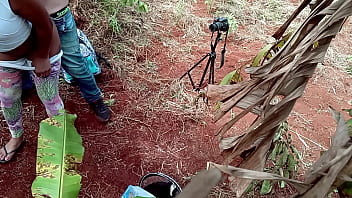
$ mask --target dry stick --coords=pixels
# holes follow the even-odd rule
[[[301,114],[295,111],[292,111],[292,114],[295,115],[303,120],[306,124],[311,125],[312,125],[312,121],[307,119]]]
[[[310,148],[309,147],[306,142],[302,139],[301,135],[297,133],[291,129],[289,130],[293,132],[297,135],[298,138],[306,148]]]
[[[153,132],[151,128],[151,125],[145,123],[139,120],[132,118],[124,116],[121,117],[124,119],[130,120],[136,122],[137,122],[146,126],[147,126],[148,129],[152,132]]]
[[[317,143],[314,141],[306,137],[291,129],[289,130],[294,133],[300,138],[301,137],[309,141],[322,149],[327,150],[327,148],[326,148],[318,143]]]
[[[300,5],[294,12],[286,22],[271,36],[273,37],[277,40],[279,40],[282,36],[283,34],[291,23],[297,16],[311,1],[312,0],[305,0],[304,2],[300,4]]]

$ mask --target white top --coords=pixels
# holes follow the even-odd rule
[[[9,4],[8,0],[0,0],[0,52],[7,52],[12,50],[18,47],[26,41],[29,36],[31,32],[31,23],[17,15],[13,12]]]

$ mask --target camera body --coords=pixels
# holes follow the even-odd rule
[[[213,22],[213,23],[209,25],[209,29],[211,32],[220,31],[228,31],[229,27],[228,19],[224,17],[216,17]]]

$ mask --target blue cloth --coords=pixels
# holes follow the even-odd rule
[[[28,71],[24,70],[23,72],[22,70],[22,89],[25,90],[29,90],[33,88],[34,88],[34,83],[30,74],[30,71]]]
[[[85,60],[83,60],[87,63],[84,65],[87,65],[90,72],[95,76],[100,74],[101,73],[101,69],[99,64],[97,58],[95,51],[91,43],[85,34],[81,30],[77,29],[77,34],[79,39],[80,49],[82,55]],[[63,69],[63,74],[64,80],[68,83],[73,83],[75,82],[72,76],[70,75]]]
[[[77,33],[77,28],[71,10],[63,16],[58,18],[52,18],[52,19],[56,25],[59,35],[61,43],[61,47],[63,51],[62,62],[62,66],[66,72],[70,74],[74,79],[77,83],[81,91],[83,98],[89,103],[93,102],[101,98],[101,92],[97,85],[93,74],[89,70],[87,61],[83,57],[81,53],[80,48],[79,41]]]
[[[142,188],[138,186],[135,186],[129,185],[125,192],[124,193],[121,197],[122,198],[155,198],[155,196],[150,193]]]

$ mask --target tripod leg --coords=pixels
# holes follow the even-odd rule
[[[210,84],[214,84],[214,80],[215,68],[215,57],[211,56],[211,61],[210,65],[209,78],[208,83]]]
[[[194,84],[193,80],[189,72],[187,73],[190,81],[193,89],[197,89],[196,88]]]
[[[199,87],[198,85],[199,89],[203,83],[204,79],[209,67],[211,60],[211,56],[209,56],[209,58],[205,68],[203,72],[203,74],[200,82],[199,83]]]
[[[205,56],[203,56],[201,60],[200,60],[195,64],[185,73],[180,77],[180,80],[187,75],[188,75],[190,76],[190,72],[195,68],[203,61],[209,56],[210,56],[210,53],[206,54]]]

